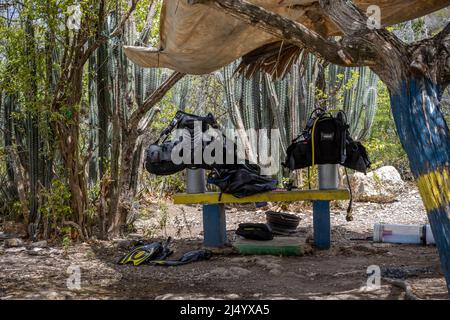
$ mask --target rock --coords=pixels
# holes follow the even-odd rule
[[[168,293],[169,294],[160,295],[155,297],[155,300],[173,300],[175,296],[175,295]]]
[[[13,248],[22,247],[24,244],[22,240],[18,238],[12,238],[10,239],[6,239],[4,242],[5,249],[6,248]]]
[[[46,240],[42,240],[44,241],[40,241],[32,243],[28,246],[31,248],[47,248],[48,246],[48,244]]]
[[[42,291],[40,292],[41,296],[45,299],[52,300],[66,300],[66,298],[64,294],[56,292],[57,291]]]
[[[281,269],[281,265],[274,263],[269,263],[265,265],[265,268],[270,269]]]
[[[240,278],[238,277],[249,275],[251,272],[249,270],[239,267],[230,267],[229,269],[222,267],[218,267],[214,269],[213,269],[207,274],[205,274],[205,277],[212,275],[228,278]]]
[[[37,256],[45,254],[45,253],[43,248],[34,248],[32,249],[27,251],[28,254],[33,256]]]
[[[245,276],[250,274],[251,272],[247,269],[246,269],[239,267],[231,267],[230,270],[231,274],[232,274],[236,276]]]
[[[133,240],[138,240],[142,239],[143,236],[141,234],[135,233],[129,233],[127,237]]]
[[[0,232],[0,241],[7,239],[13,238],[16,236],[2,232]]]
[[[115,243],[118,249],[124,250],[128,250],[135,242],[135,241],[128,239],[115,239],[113,242]]]
[[[232,258],[231,257],[230,262],[235,263],[239,263],[237,264],[244,263],[250,262],[250,259],[246,257],[234,257],[236,258]]]
[[[15,247],[13,248],[9,248],[5,250],[5,253],[18,253],[24,251],[26,251],[26,248],[24,247]]]
[[[276,268],[272,269],[268,272],[271,274],[275,276],[277,276],[281,275],[282,272],[281,271],[279,268]]]
[[[229,272],[226,268],[220,267],[213,269],[208,273],[211,275],[226,276],[230,273]]]
[[[60,249],[51,248],[48,253],[48,254],[59,255],[63,253],[65,251]]]
[[[15,237],[22,238],[27,236],[27,228],[25,224],[19,222],[13,221],[5,221],[3,224],[3,232],[7,234],[15,235]]]
[[[386,203],[395,201],[405,188],[405,184],[397,170],[391,166],[386,166],[380,168],[365,175],[362,173],[357,172],[350,176],[350,183],[352,187],[353,195],[355,201],[365,202]],[[347,187],[346,177],[343,177],[342,186]]]
[[[375,247],[370,244],[359,244],[352,247],[352,250],[356,251],[363,252],[371,254],[379,254],[387,252],[387,250],[386,249],[378,248]]]

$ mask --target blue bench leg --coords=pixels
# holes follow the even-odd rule
[[[313,219],[314,239],[314,243],[316,248],[321,249],[329,249],[331,245],[331,234],[330,211],[330,201],[313,201]]]
[[[203,205],[203,217],[204,239],[204,246],[209,247],[224,247],[227,241],[226,226],[225,208],[223,204],[213,204],[209,205]]]

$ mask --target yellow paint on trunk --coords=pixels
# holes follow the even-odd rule
[[[418,188],[422,198],[425,207],[428,212],[439,208],[444,207],[449,203],[450,199],[450,192],[449,167],[443,168],[421,176],[418,178],[417,182]]]

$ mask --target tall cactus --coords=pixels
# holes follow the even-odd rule
[[[376,86],[378,79],[375,74],[367,68],[347,68],[331,65],[325,68],[317,58],[310,54],[302,53],[297,63],[293,64],[290,71],[285,77],[274,82],[270,77],[259,72],[255,72],[252,79],[245,79],[243,75],[233,73],[236,63],[224,67],[221,75],[223,79],[225,96],[224,103],[228,110],[234,127],[248,129],[252,128],[261,129],[278,128],[280,132],[280,158],[283,159],[286,148],[295,137],[300,133],[312,111],[319,106],[328,109],[343,109],[347,114],[352,135],[357,139],[362,139],[368,135],[374,118],[376,103]]]
[[[6,155],[7,155],[5,163],[6,167],[6,171],[8,180],[8,184],[12,187],[14,186],[14,178],[13,161],[11,158],[9,149],[13,147],[12,143],[13,139],[12,132],[13,134],[12,110],[13,98],[7,94],[3,94],[0,98],[2,102],[1,104],[3,107],[3,115],[4,131],[3,135],[5,149],[7,150]]]
[[[39,205],[38,201],[39,183],[39,165],[40,161],[39,156],[40,147],[39,136],[39,119],[37,111],[32,110],[36,101],[37,89],[37,71],[35,45],[35,35],[33,23],[30,16],[28,16],[25,23],[26,45],[27,56],[29,56],[29,71],[30,91],[27,98],[30,105],[30,109],[27,114],[27,123],[29,162],[30,196],[30,213],[29,234],[32,239],[36,239],[38,230],[37,229],[40,219]]]
[[[111,67],[108,51],[108,43],[103,43],[97,50],[97,77],[96,81],[97,99],[98,139],[98,158],[99,178],[101,179],[104,175],[106,171],[106,161],[108,158],[108,149],[109,115],[111,111],[110,82],[109,76]],[[107,32],[108,27],[104,25],[102,21],[99,21],[98,36],[100,36],[102,32]],[[99,6],[99,12],[106,10],[102,7],[105,5],[103,1],[100,1]]]
[[[92,55],[89,60],[88,65],[88,79],[89,101],[89,144],[91,148],[96,148],[99,130],[95,128],[99,128],[98,115],[99,108],[98,99],[98,88],[97,90],[98,81],[96,81],[97,67],[98,69],[97,59],[97,55]],[[99,175],[99,158],[96,152],[94,152],[89,162],[89,182],[93,184],[98,181]]]

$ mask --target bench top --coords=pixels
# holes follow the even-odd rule
[[[214,204],[237,203],[269,202],[291,202],[313,200],[322,200],[326,201],[337,200],[348,200],[350,197],[349,191],[344,189],[338,189],[334,190],[307,190],[285,191],[274,191],[256,194],[254,195],[242,198],[237,198],[230,194],[222,194],[222,198],[219,202],[220,193],[216,192],[212,192],[196,194],[190,194],[182,193],[174,195],[174,204]]]

